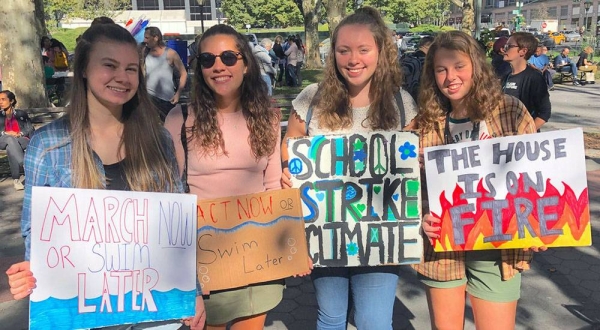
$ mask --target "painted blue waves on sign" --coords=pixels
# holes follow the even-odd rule
[[[38,302],[30,302],[30,330],[43,330],[80,329],[93,328],[121,324],[132,324],[152,321],[173,320],[177,321],[184,317],[193,316],[195,312],[195,306],[196,290],[186,291],[176,289],[165,292],[151,291],[157,308],[157,312],[139,311],[131,310],[132,304],[131,291],[124,295],[124,312],[117,312],[117,295],[110,295],[113,313],[100,312],[101,297],[86,299],[86,305],[97,306],[95,313],[78,313],[78,298],[64,299],[51,298]],[[140,293],[137,297],[137,305],[141,306],[142,297]]]
[[[262,223],[250,220],[228,229],[224,229],[218,228],[211,226],[203,226],[198,229],[197,232],[198,233],[209,230],[214,231],[218,233],[229,233],[237,231],[247,226],[267,227],[271,227],[277,223],[281,221],[303,221],[305,220],[301,217],[282,216],[277,218],[272,221],[266,223]]]

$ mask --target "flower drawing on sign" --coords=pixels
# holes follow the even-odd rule
[[[415,158],[416,156],[416,151],[415,153],[416,146],[411,144],[407,141],[402,145],[398,149],[401,155],[401,159],[403,160],[407,160],[409,158]]]
[[[351,242],[346,245],[347,250],[347,254],[351,256],[353,256],[357,254],[358,252],[358,247],[357,243],[353,242]]]

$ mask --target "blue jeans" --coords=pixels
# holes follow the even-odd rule
[[[6,150],[8,158],[11,175],[12,179],[20,179],[20,167],[23,166],[25,149],[26,149],[29,143],[29,139],[24,137],[16,137],[6,134],[1,136],[0,137],[0,150]]]
[[[268,95],[271,96],[272,94],[272,85],[270,76],[267,74],[261,74],[261,76],[264,82],[266,83],[268,91]]]
[[[573,74],[574,80],[577,76],[577,67],[575,63],[569,63],[565,65],[558,68],[558,72],[572,72]]]
[[[354,308],[354,319],[358,330],[391,330],[394,303],[399,270],[398,266],[375,266],[373,267],[349,267],[315,268],[311,274],[318,304],[317,330],[347,330],[347,318],[349,295],[351,291]]]

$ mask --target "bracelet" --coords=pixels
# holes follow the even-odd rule
[[[282,164],[282,168],[287,168],[288,166],[288,160],[284,160],[286,161],[282,161],[281,166]]]

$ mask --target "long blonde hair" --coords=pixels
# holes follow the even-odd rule
[[[475,39],[461,31],[450,31],[438,35],[428,50],[422,75],[420,92],[418,97],[419,111],[417,118],[419,128],[425,131],[433,129],[439,122],[440,118],[452,110],[448,98],[442,94],[437,85],[435,77],[434,57],[440,49],[452,50],[460,52],[470,57],[473,70],[473,86],[465,97],[468,115],[471,121],[478,121],[487,119],[498,106],[503,99],[500,83],[496,77],[490,64],[486,61],[484,52]]]
[[[402,83],[401,69],[397,61],[397,48],[393,42],[389,30],[377,10],[370,7],[362,7],[353,14],[344,18],[336,28],[331,39],[331,44],[324,75],[324,80],[319,87],[320,91],[314,104],[316,109],[315,115],[318,119],[320,127],[332,130],[351,127],[353,121],[352,112],[347,84],[337,68],[335,56],[335,48],[339,32],[342,27],[349,25],[365,25],[369,28],[375,40],[379,54],[377,66],[371,80],[369,97],[372,101],[365,120],[371,129],[391,129],[397,127],[399,122],[399,115],[395,105],[394,94],[399,91]]]
[[[172,169],[165,149],[171,141],[160,124],[157,111],[149,101],[142,69],[138,73],[139,85],[135,96],[123,105],[122,116],[121,120],[124,126],[119,148],[124,148],[126,156],[123,160],[124,164],[125,179],[132,190],[157,192],[164,191],[175,191],[176,170]],[[89,143],[90,131],[89,113],[87,95],[87,80],[84,76],[95,43],[102,41],[108,41],[131,45],[133,49],[137,49],[137,44],[135,40],[127,30],[115,24],[102,24],[92,26],[81,36],[75,51],[73,93],[71,104],[68,108],[67,115],[72,143],[72,186],[78,188],[102,189],[105,181],[98,169],[94,157],[94,153]]]

